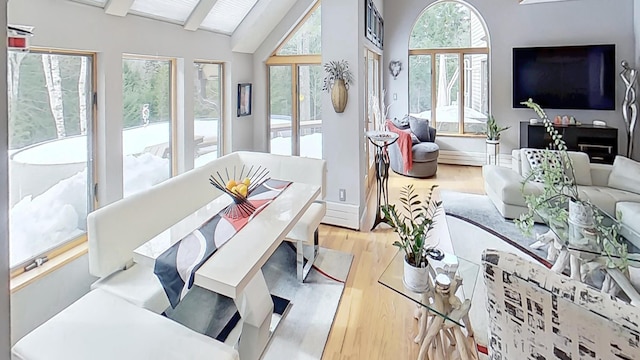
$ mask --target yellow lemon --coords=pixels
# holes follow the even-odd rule
[[[236,181],[232,179],[233,180],[229,180],[226,186],[227,189],[231,191],[232,191],[233,188],[237,185]]]
[[[246,197],[248,192],[248,187],[244,184],[242,183],[238,185],[237,186],[239,194],[245,197]]]
[[[250,178],[246,178],[241,182],[248,187],[250,184]]]

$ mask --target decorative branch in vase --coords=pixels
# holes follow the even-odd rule
[[[324,64],[324,69],[326,73],[323,84],[323,91],[330,92],[333,106],[335,111],[338,113],[343,113],[347,103],[349,86],[353,84],[354,80],[353,73],[349,70],[349,66],[347,60],[342,60],[338,61],[332,61]]]

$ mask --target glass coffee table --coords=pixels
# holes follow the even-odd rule
[[[587,225],[569,219],[569,201],[556,201],[556,212],[549,214],[538,212],[537,214],[550,229],[547,233],[539,236],[537,240],[541,243],[549,243],[549,248],[547,258],[554,263],[551,270],[561,274],[568,266],[571,278],[584,282],[587,276],[597,270],[603,270],[606,274],[601,288],[606,293],[616,296],[619,289],[625,293],[633,305],[640,305],[640,295],[628,279],[628,266],[635,267],[640,267],[640,234],[596,206],[591,206],[594,218],[599,219],[595,223]],[[626,253],[626,265],[622,260],[622,255]]]
[[[404,251],[398,251],[378,280],[379,283],[417,304],[415,317],[419,320],[418,333],[414,341],[422,346],[418,358],[422,360],[433,343],[435,352],[444,354],[447,338],[450,345],[457,344],[454,349],[459,352],[461,360],[477,359],[477,351],[472,329],[468,314],[480,269],[479,265],[451,254],[445,253],[445,258],[439,261],[430,259],[430,289],[420,294],[407,289],[403,281]],[[463,327],[466,331],[466,336],[462,331]]]

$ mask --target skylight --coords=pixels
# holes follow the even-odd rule
[[[211,11],[201,24],[201,28],[204,28],[226,34],[232,34],[258,0],[218,0],[215,4]]]
[[[198,2],[200,0],[135,0],[131,7],[131,11],[156,18],[162,18],[172,20],[177,22],[184,23]]]

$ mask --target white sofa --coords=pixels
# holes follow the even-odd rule
[[[587,154],[580,152],[567,152],[573,164],[575,175],[574,179],[582,198],[587,199],[604,211],[613,216],[619,211],[622,215],[622,222],[640,234],[640,163],[620,156],[616,157],[613,165],[590,163]],[[528,181],[523,185],[524,180],[531,171],[531,167],[525,155],[526,149],[512,150],[512,164],[511,168],[489,165],[483,166],[483,174],[485,191],[500,213],[506,218],[517,218],[528,209],[522,194],[542,194],[542,183]]]

